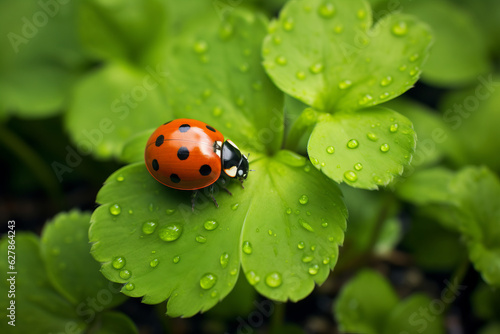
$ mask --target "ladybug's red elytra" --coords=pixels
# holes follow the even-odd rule
[[[247,178],[249,170],[248,158],[242,154],[236,145],[229,140],[224,141],[224,137],[218,130],[203,122],[196,120],[183,118],[170,121],[157,128],[150,137],[147,143],[145,153],[145,163],[150,174],[159,182],[169,187],[184,190],[196,190],[210,186],[224,174],[232,178],[236,178],[242,181]]]

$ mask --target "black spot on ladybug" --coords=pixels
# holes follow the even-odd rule
[[[199,171],[202,176],[206,176],[210,174],[212,170],[210,166],[206,164],[200,167]]]
[[[172,122],[172,120],[167,122],[162,125],[166,125],[170,123],[171,122]]]
[[[189,156],[189,151],[186,147],[182,146],[183,147],[180,147],[177,153],[177,157],[181,160],[186,160]]]
[[[179,127],[179,131],[184,133],[190,130],[190,125],[188,124],[183,124]]]
[[[164,137],[165,136],[161,135],[159,136],[158,136],[155,142],[155,144],[157,147],[161,146],[164,142]]]
[[[152,162],[152,166],[155,171],[158,171],[159,169],[159,164],[157,160],[155,158]]]
[[[179,183],[181,180],[177,174],[171,174],[170,176],[170,180],[174,183]]]
[[[206,125],[206,128],[211,131],[214,132],[216,132],[216,130],[212,127],[210,125]]]

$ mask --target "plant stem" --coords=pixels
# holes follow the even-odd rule
[[[284,148],[289,150],[296,151],[302,139],[306,135],[310,135],[317,121],[318,116],[316,111],[311,108],[306,108],[301,114],[298,118],[293,124],[287,136]]]
[[[46,162],[28,145],[16,134],[0,124],[0,142],[22,161],[32,172],[53,201],[61,206],[62,197],[62,192],[53,172],[47,166]]]
[[[461,284],[464,279],[466,274],[468,271],[470,265],[470,261],[468,257],[468,254],[466,254],[461,262],[455,270],[452,275],[450,281],[452,283],[450,283],[453,288],[454,289],[449,292],[453,294],[453,296],[457,296],[457,287]],[[448,311],[451,306],[453,302],[446,304],[444,312],[445,313]],[[457,300],[456,299],[455,297],[453,301]]]
[[[275,331],[282,326],[283,326],[284,322],[285,311],[286,303],[275,302],[275,309],[273,314],[272,314],[270,326],[270,331],[271,333]]]

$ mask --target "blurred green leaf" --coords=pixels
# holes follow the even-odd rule
[[[267,22],[264,17],[245,10],[236,10],[225,20],[220,22],[214,12],[210,12],[200,18],[197,23],[189,26],[173,42],[172,52],[176,56],[165,60],[170,72],[168,77],[167,96],[170,107],[177,117],[183,117],[199,119],[213,126],[240,146],[244,146],[262,152],[275,152],[281,145],[283,134],[283,95],[268,78],[262,67],[260,51],[261,43],[266,33]]]
[[[10,238],[4,236],[0,242],[1,255],[5,260],[0,262],[0,269],[5,276],[12,277],[8,272],[17,272],[15,276],[14,291],[15,297],[7,298],[8,292],[11,288],[8,280],[4,279],[0,285],[0,291],[3,296],[0,300],[0,305],[4,311],[10,306],[11,301],[15,301],[15,332],[24,333],[45,334],[51,332],[59,332],[70,331],[74,333],[84,333],[85,323],[78,317],[79,313],[76,307],[63,298],[52,286],[46,273],[43,261],[40,255],[39,240],[34,234],[25,232],[17,232],[14,239],[15,265],[14,270],[8,268],[7,257],[8,246],[13,245],[9,242]],[[0,330],[4,333],[12,333],[12,327],[7,322],[7,318],[0,322]]]
[[[498,139],[498,130],[500,127],[500,110],[498,107],[500,104],[500,77],[489,75],[479,77],[476,88],[450,92],[444,97],[441,104],[440,109],[443,113],[443,118],[445,122],[453,131],[458,143],[458,147],[462,149],[461,154],[455,161],[458,165],[475,164],[479,165],[484,164],[495,171],[500,172],[500,160],[497,153],[500,152],[500,142]]]
[[[459,172],[456,177],[450,184],[450,188],[453,195],[453,200],[457,207],[458,212],[457,217],[460,221],[460,230],[465,237],[469,252],[469,257],[477,271],[479,271],[486,282],[491,285],[496,286],[500,286],[500,231],[499,227],[500,219],[500,181],[497,176],[485,167],[468,167]]]
[[[93,327],[88,330],[87,334],[113,334],[117,333],[124,334],[137,334],[138,330],[133,322],[129,317],[122,313],[118,312],[112,312],[109,311],[102,313],[93,325]]]
[[[409,334],[445,334],[446,332],[443,325],[444,321],[442,313],[437,314],[429,310],[432,304],[433,306],[433,300],[426,296],[421,294],[414,294],[399,303],[392,311],[386,320],[383,333],[384,334],[402,333]]]
[[[273,22],[263,45],[264,65],[269,75],[281,90],[318,110],[329,112],[357,109],[382,103],[396,97],[412,87],[420,75],[420,68],[425,61],[432,38],[430,31],[426,26],[412,17],[398,14],[389,16],[380,21],[372,28],[372,14],[369,4],[364,0],[348,1],[336,1],[308,0],[306,1],[289,1],[282,10],[279,19]]]
[[[341,331],[358,333],[375,334],[382,333],[386,334],[401,333],[408,333],[415,334],[419,333],[438,334],[445,333],[443,326],[443,318],[440,314],[425,318],[423,312],[429,312],[430,298],[419,294],[414,294],[400,302],[395,292],[387,280],[377,272],[370,270],[362,270],[342,288],[334,308],[335,315],[339,323]]]
[[[257,295],[255,289],[251,286],[243,275],[240,275],[233,289],[226,298],[225,298],[218,304],[207,312],[207,315],[225,319],[229,319],[231,320],[238,316],[245,316],[251,312],[254,308],[255,303],[257,303]]]
[[[349,332],[371,334],[375,334],[382,333],[386,324],[387,316],[396,306],[398,302],[398,298],[388,281],[383,278],[379,273],[369,270],[364,270],[360,272],[343,287],[334,306],[334,314],[338,322],[340,330],[344,332]]]
[[[67,103],[67,95],[85,60],[84,56],[79,47],[75,22],[77,3],[72,1],[61,4],[57,2],[46,2],[33,0],[18,2],[2,0],[0,4],[0,34],[4,37],[0,41],[0,98],[8,113],[28,118],[34,118],[45,117],[60,113]]]
[[[79,9],[78,21],[81,40],[84,47],[89,53],[98,59],[113,60],[122,59],[141,64],[141,59],[158,39],[159,36],[165,37],[167,32],[166,7],[165,2],[158,0],[135,1],[131,0],[114,1],[96,0],[82,0]]]
[[[337,182],[344,182],[356,188],[373,189],[388,185],[396,175],[401,175],[404,167],[408,165],[416,144],[416,138],[411,122],[403,116],[392,110],[379,107],[372,107],[352,113],[337,113],[333,115],[324,114],[314,129],[308,144],[308,154],[314,165],[324,173]]]
[[[406,3],[403,8],[404,12],[414,15],[430,25],[435,35],[435,42],[428,61],[423,68],[422,80],[433,85],[446,87],[463,85],[474,82],[478,75],[490,72],[491,66],[488,56],[486,40],[480,29],[469,13],[458,6],[446,0],[421,0]]]
[[[99,271],[100,267],[90,254],[90,245],[88,241],[88,230],[90,226],[90,213],[84,213],[74,210],[67,213],[61,213],[45,225],[41,239],[41,255],[45,263],[48,277],[55,288],[73,304],[79,306],[87,302],[88,298],[106,295],[105,301],[100,307],[107,309],[123,303],[127,297],[117,292],[121,288],[116,284],[111,284]]]
[[[245,190],[233,183],[228,187],[234,195],[216,194],[220,208],[215,208],[206,190],[197,203],[195,213],[191,213],[189,193],[168,188],[155,181],[148,173],[142,162],[122,168],[110,177],[96,199],[101,205],[93,214],[90,235],[93,256],[102,263],[102,272],[108,279],[125,284],[121,292],[134,297],[142,296],[145,303],[159,303],[168,298],[167,313],[172,316],[189,316],[212,307],[229,293],[236,282],[241,264],[247,279],[263,296],[280,301],[302,299],[310,293],[316,284],[322,284],[338,259],[338,245],[342,243],[346,212],[337,186],[313,168],[306,159],[288,151],[281,151],[274,157],[255,156],[250,165],[256,170],[245,183]]]
[[[151,129],[142,131],[134,135],[124,143],[123,149],[120,155],[120,159],[122,162],[129,163],[139,162],[144,160],[145,150],[147,142],[149,138],[155,129]]]
[[[493,322],[482,328],[481,329],[478,333],[481,334],[496,334],[500,333],[500,323],[496,322]]]
[[[169,73],[161,66],[147,66],[142,69],[133,68],[123,63],[110,63],[101,68],[91,72],[76,85],[71,106],[65,119],[66,126],[81,155],[91,154],[102,159],[114,156],[119,156],[125,141],[131,136],[141,131],[154,128],[174,118],[171,110],[166,103],[163,86]]]
[[[472,309],[474,313],[479,319],[486,320],[496,320],[500,319],[500,290],[497,288],[493,288],[484,283],[480,283],[477,287],[472,294],[471,301],[472,305]]]
[[[450,195],[449,184],[456,174],[450,170],[443,167],[436,167],[423,170],[416,173],[406,179],[396,188],[396,192],[400,198],[415,205],[438,204],[448,203],[450,200]]]

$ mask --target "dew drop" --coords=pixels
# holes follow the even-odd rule
[[[336,10],[334,5],[330,2],[326,2],[324,3],[318,7],[318,13],[321,17],[326,18],[332,18],[335,14]]]
[[[197,236],[196,236],[195,240],[199,243],[203,244],[207,242],[207,238],[205,236],[199,235]]]
[[[322,263],[326,265],[327,264],[330,262],[330,258],[329,257],[325,257],[322,262]]]
[[[402,65],[397,69],[400,69],[398,70],[402,72],[406,71],[407,67],[408,66],[404,64]]]
[[[232,205],[231,208],[233,211],[237,210],[239,206],[239,203],[236,203]]]
[[[342,25],[338,24],[340,25],[336,25],[334,28],[334,32],[337,34],[338,34],[342,33],[344,29]]]
[[[298,218],[300,219],[298,221],[301,226],[305,229],[311,232],[314,232],[314,230],[311,225],[302,218]]]
[[[361,171],[363,169],[363,165],[361,163],[357,163],[354,165],[354,169],[358,171]]]
[[[250,285],[254,286],[255,285],[260,282],[260,278],[254,271],[250,271],[246,273],[246,277]]]
[[[315,275],[317,274],[319,270],[319,266],[316,264],[312,266],[308,269],[308,271],[310,275]]]
[[[159,260],[156,258],[150,261],[150,267],[153,268],[157,267],[159,263]]]
[[[125,258],[120,256],[119,257],[115,257],[112,262],[112,264],[113,268],[118,269],[120,269],[124,267],[126,263]]]
[[[227,267],[229,260],[229,254],[226,252],[224,252],[220,257],[220,264],[223,269],[225,269]]]
[[[280,36],[276,35],[274,35],[273,39],[273,43],[276,45],[280,45],[282,42],[282,38]]]
[[[125,286],[125,288],[127,291],[131,291],[135,289],[135,285],[132,283],[128,283]]]
[[[236,268],[235,268],[230,271],[230,275],[234,276],[235,275],[238,273],[238,269]]]
[[[355,139],[352,139],[348,141],[347,146],[348,148],[353,149],[357,148],[359,146],[359,142]]]
[[[356,173],[353,171],[346,171],[344,174],[344,178],[349,181],[352,182],[358,181],[357,180],[358,178]]]
[[[302,262],[307,263],[309,263],[313,261],[314,257],[310,255],[304,255],[302,258]]]
[[[117,204],[115,204],[109,207],[109,209],[110,213],[115,216],[119,215],[121,212],[121,207]]]
[[[315,251],[316,247],[317,246],[313,245],[310,247],[311,251]]]
[[[348,88],[352,85],[352,81],[348,80],[345,80],[341,81],[338,85],[339,89],[344,90]]]
[[[373,97],[369,94],[367,94],[361,98],[358,103],[360,104],[358,105],[365,105],[371,102],[372,100],[373,102]]]
[[[318,165],[319,164],[319,160],[313,157],[310,157],[310,161],[315,165]]]
[[[201,54],[206,52],[208,48],[208,46],[207,42],[200,40],[201,41],[197,41],[194,45],[193,48],[196,53]]]
[[[287,208],[286,211],[286,212],[289,216],[292,212],[292,209],[291,208]]]
[[[218,107],[214,107],[212,111],[213,116],[217,116],[216,117],[221,115],[222,114],[222,110],[221,108],[217,106]]]
[[[219,225],[216,221],[210,220],[208,220],[204,222],[204,227],[207,231],[211,231],[216,229]]]
[[[303,194],[305,195],[302,195],[299,199],[299,203],[304,205],[308,203],[309,199],[307,195]]]
[[[285,31],[289,31],[293,30],[294,26],[294,22],[293,18],[287,18],[283,23],[283,28]]]
[[[253,250],[252,251],[252,246],[250,242],[248,241],[244,241],[242,247],[243,252],[248,255],[250,255],[251,254]]]
[[[395,123],[391,125],[389,130],[390,130],[391,133],[394,133],[398,131],[398,129],[399,125],[396,123]]]
[[[380,84],[382,87],[386,87],[390,85],[393,81],[393,80],[392,76],[388,76],[386,77],[381,80]]]
[[[217,278],[214,274],[208,273],[207,272],[200,280],[200,284],[201,288],[206,290],[210,289],[216,284]]]
[[[414,68],[411,70],[410,70],[409,74],[412,76],[414,76],[418,74],[419,74],[420,69],[418,68],[420,67],[416,67]]]
[[[367,138],[372,141],[374,141],[374,142],[378,140],[378,136],[374,133],[370,132],[368,133],[367,134]]]
[[[306,79],[306,75],[305,72],[301,71],[298,71],[296,74],[296,78],[300,80],[304,80]]]
[[[388,144],[386,143],[385,143],[380,146],[380,150],[385,153],[389,151],[390,148]]]
[[[357,13],[357,17],[360,19],[364,19],[365,18],[367,14],[366,10],[362,9],[359,9]]]
[[[125,178],[121,175],[120,175],[115,179],[119,182],[122,182],[124,179]]]
[[[419,54],[413,54],[413,55],[409,57],[410,62],[414,62],[418,60],[420,56]]]
[[[180,262],[180,256],[175,256],[172,260],[174,264],[176,264]]]
[[[309,165],[307,165],[304,167],[304,171],[306,172],[309,172],[311,168]]]
[[[379,185],[383,183],[381,182],[383,182],[381,178],[377,176],[374,176],[373,179],[374,182]]]
[[[129,209],[128,212],[129,214],[133,214],[133,210],[131,209]]]
[[[287,64],[287,60],[286,57],[282,56],[277,56],[275,60],[277,64],[281,65],[282,66],[286,65]]]
[[[297,248],[302,250],[303,249],[305,248],[305,243],[302,241],[298,243]]]
[[[310,72],[314,74],[318,74],[322,72],[324,68],[324,65],[321,63],[315,63],[309,67]]]
[[[408,26],[406,22],[404,21],[400,21],[394,25],[393,26],[391,30],[394,35],[398,37],[401,37],[407,35],[408,31]]]
[[[333,146],[329,146],[326,148],[326,152],[329,154],[333,154],[335,152],[335,148]]]
[[[390,95],[390,94],[389,92],[385,92],[383,93],[378,97],[383,100],[383,99],[387,99]]]
[[[167,215],[172,215],[175,211],[175,209],[167,209],[166,212]]]
[[[279,287],[282,283],[282,279],[281,274],[277,272],[273,272],[266,276],[265,282],[269,287],[274,288]]]
[[[268,233],[271,237],[273,235],[273,231],[272,230],[268,230]]]
[[[323,218],[322,217],[322,222],[321,226],[324,228],[328,227],[328,222]]]
[[[128,270],[121,270],[119,274],[119,276],[123,279],[129,279],[131,276],[131,272]]]
[[[142,230],[144,234],[152,234],[155,230],[157,226],[157,223],[152,221],[147,221],[149,222],[144,222],[142,226]]]
[[[164,241],[170,242],[174,241],[178,239],[182,233],[182,225],[178,224],[170,224],[165,226],[164,226],[159,229],[159,237]]]
[[[239,67],[240,72],[244,73],[248,72],[249,68],[250,67],[248,63],[244,62],[246,63],[241,64]]]
[[[220,27],[219,32],[219,36],[222,40],[226,40],[232,36],[233,32],[233,25],[227,22]]]

